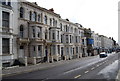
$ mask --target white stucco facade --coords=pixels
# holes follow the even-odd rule
[[[2,5],[2,2],[0,5],[1,5],[0,8],[0,56],[2,59],[2,63],[4,64],[5,63],[9,63],[11,66],[16,58],[17,60],[17,50],[16,37],[17,33],[14,32],[16,32],[17,24],[16,25],[17,21],[17,20],[15,16],[16,16],[15,10],[13,9],[17,8],[17,4],[11,3],[10,2],[10,6],[9,4],[8,6],[6,1],[6,5]],[[3,24],[3,14],[4,12],[9,14],[9,27],[4,27]],[[3,45],[4,39],[10,40],[9,41],[8,45],[9,43],[8,47],[9,46],[8,50],[9,48],[9,52],[7,53],[3,53]],[[16,24],[15,22],[16,20]],[[5,47],[4,49],[6,49]]]
[[[120,2],[118,2],[118,43],[120,46]]]
[[[101,35],[100,36],[101,42],[101,47],[104,49],[108,49],[106,50],[111,49],[113,48],[113,40],[105,36]]]
[[[28,59],[28,63],[33,63],[35,64],[42,61],[52,62],[54,61],[65,60],[69,59],[78,58],[82,57],[82,49],[81,51],[82,42],[81,31],[83,31],[83,29],[77,24],[70,22],[69,20],[63,19],[58,14],[54,13],[54,11],[47,10],[36,5],[36,4],[28,2],[22,2],[18,4],[18,11],[21,7],[24,9],[24,13],[23,18],[20,18],[18,14],[18,18],[18,36],[17,40],[18,46],[18,57],[23,58],[27,57]],[[20,28],[21,24],[24,28],[22,29],[24,29],[21,33],[25,34],[22,36],[24,37],[20,37]],[[37,16],[35,20],[34,15],[34,14],[38,14],[35,16]],[[45,17],[47,17],[46,21],[45,18]],[[30,17],[30,13],[32,14]],[[40,19],[39,17],[40,14]],[[61,25],[62,23],[62,27]]]
[[[93,47],[95,48],[97,48],[101,47],[101,40],[98,34],[94,33],[92,34],[94,41]]]

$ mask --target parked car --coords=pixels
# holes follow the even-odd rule
[[[118,49],[117,48],[116,53],[120,52],[120,49]]]
[[[107,53],[105,52],[101,52],[99,55],[100,58],[107,57]]]

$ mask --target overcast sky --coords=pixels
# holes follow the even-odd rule
[[[34,1],[37,2],[39,6],[49,9],[52,8],[54,8],[55,13],[60,14],[63,19],[64,19],[68,18],[71,22],[78,23],[79,23],[85,27],[86,28],[90,28],[94,31],[96,32],[94,33],[99,33],[100,35],[104,35],[108,37],[113,37],[117,42],[118,40],[118,1],[120,1],[120,0],[26,0],[32,2]]]

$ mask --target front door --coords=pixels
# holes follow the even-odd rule
[[[48,52],[47,45],[45,48],[45,53],[44,62],[48,61],[47,60]]]
[[[20,46],[19,51],[19,58],[24,58],[24,46]]]
[[[61,59],[64,60],[63,51],[63,47],[61,47]]]

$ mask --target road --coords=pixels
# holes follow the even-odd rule
[[[117,54],[108,54],[108,57],[103,58],[99,58],[99,55],[95,56],[77,60],[69,63],[60,65],[53,67],[45,69],[39,70],[40,71],[35,71],[27,73],[19,74],[12,76],[3,77],[3,80],[8,79],[41,79],[42,81],[46,81],[50,79],[104,79],[108,80],[115,79],[117,75],[118,71],[119,68],[120,70],[120,64],[118,64],[120,61],[119,56],[120,58],[120,54],[116,53]]]

